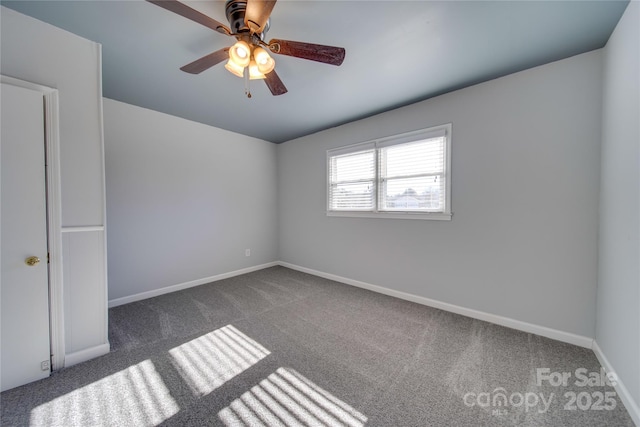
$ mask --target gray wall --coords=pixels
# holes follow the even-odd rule
[[[279,254],[282,261],[332,274],[465,307],[589,337],[595,333],[599,164],[601,125],[601,51],[595,51],[502,78],[282,144],[278,147],[279,231]],[[448,122],[452,122],[452,221],[434,221],[326,217],[326,149]]]
[[[604,50],[604,75],[602,149],[599,254],[599,269],[596,341],[626,386],[638,406],[640,402],[640,160],[640,3],[631,1]]]
[[[140,294],[277,260],[276,148],[274,144],[105,98],[104,108],[107,196],[109,276],[109,300]],[[251,249],[251,257],[245,257],[246,248]]]
[[[104,196],[102,145],[102,130],[100,106],[101,98],[100,45],[9,9],[2,7],[2,29],[1,64],[2,74],[50,87],[59,90],[61,155],[62,205],[62,226],[93,226],[103,224]]]

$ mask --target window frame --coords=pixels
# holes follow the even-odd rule
[[[372,140],[327,150],[326,155],[326,215],[334,217],[388,218],[393,219],[447,220],[451,220],[453,214],[451,208],[451,147],[452,123],[431,127]],[[430,212],[411,210],[381,210],[382,184],[382,179],[380,171],[380,152],[382,148],[415,142],[436,137],[441,136],[445,137],[444,148],[444,210],[436,212]],[[331,161],[332,157],[366,151],[375,149],[374,182],[374,203],[373,210],[335,210],[331,208],[331,190],[332,186],[331,173]]]

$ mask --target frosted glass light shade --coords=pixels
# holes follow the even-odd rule
[[[267,74],[273,70],[275,66],[275,62],[273,58],[266,52],[266,50],[260,47],[256,47],[254,50],[254,57],[259,71],[263,74]]]
[[[249,75],[251,80],[260,79],[265,79],[266,77],[261,71],[260,73],[259,67],[256,62],[255,60],[251,60],[249,66]]]
[[[244,76],[244,67],[239,66],[230,59],[229,59],[225,65],[225,67],[228,71],[237,76],[241,78],[245,77]]]
[[[249,65],[251,57],[251,49],[248,44],[244,41],[239,41],[231,47],[229,51],[230,60],[240,67],[245,67]]]

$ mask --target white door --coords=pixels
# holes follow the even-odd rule
[[[46,377],[50,374],[50,352],[47,247],[44,122],[43,93],[3,83],[0,90],[1,110],[0,158],[1,162],[1,213],[0,235],[1,245],[0,257],[1,261],[0,296],[1,308],[0,349],[0,387],[2,391]]]

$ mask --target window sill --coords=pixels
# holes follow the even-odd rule
[[[334,217],[348,217],[361,218],[400,219],[423,220],[440,220],[451,221],[453,213],[446,213],[436,212],[432,213],[416,212],[376,212],[354,211],[327,211],[327,216]]]

